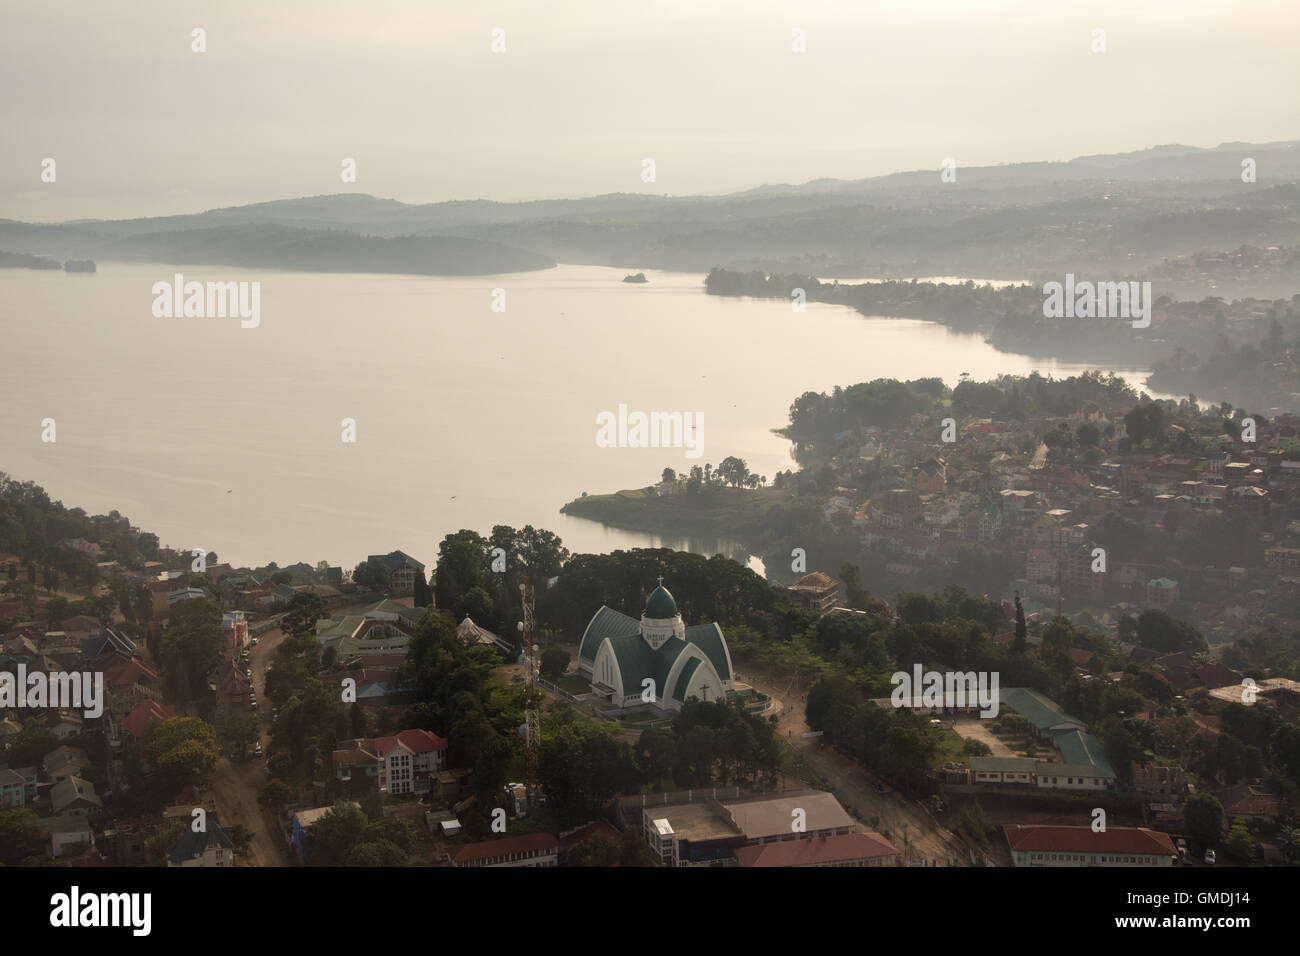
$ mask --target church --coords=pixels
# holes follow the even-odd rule
[[[656,589],[649,595],[640,621],[603,605],[593,616],[583,635],[579,650],[579,673],[591,683],[592,693],[609,702],[617,710],[651,705],[675,713],[690,696],[705,701],[721,700],[735,688],[730,656],[722,630],[716,623],[685,626],[672,594],[662,585],[662,576]]]

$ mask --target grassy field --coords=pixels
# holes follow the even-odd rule
[[[589,683],[578,675],[566,675],[559,678],[549,679],[551,683],[563,690],[575,696],[588,693],[590,692],[591,688]]]

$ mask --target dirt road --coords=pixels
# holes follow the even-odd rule
[[[298,860],[291,852],[278,832],[274,814],[258,805],[258,798],[266,781],[265,757],[251,757],[234,763],[229,757],[220,758],[213,776],[213,790],[220,821],[227,826],[241,824],[252,833],[249,855],[240,861],[240,865],[263,866],[298,866]],[[250,649],[251,674],[260,708],[258,712],[262,726],[260,741],[265,749],[269,741],[271,718],[269,702],[264,703],[265,667],[285,635],[276,627],[261,635],[258,646]]]
[[[871,818],[879,818],[873,829],[889,834],[891,841],[902,851],[907,862],[947,866],[953,858],[960,865],[970,865],[970,850],[967,844],[937,822],[927,813],[866,770],[858,761],[841,753],[819,738],[805,738],[801,735],[809,731],[804,712],[806,693],[791,692],[786,681],[748,671],[735,677],[772,697],[780,704],[777,727],[778,736],[786,738],[820,775],[828,780],[841,803],[851,806],[869,827]],[[886,791],[883,795],[875,791],[882,786]]]

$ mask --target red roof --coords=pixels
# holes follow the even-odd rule
[[[1094,853],[1127,853],[1139,855],[1172,856],[1177,855],[1173,844],[1167,834],[1146,828],[1108,828],[1103,832],[1094,832],[1090,826],[1063,826],[1007,825],[1004,830],[1011,851]]]
[[[404,747],[414,753],[421,753],[447,750],[448,741],[426,730],[411,729],[403,731],[394,736],[375,738],[374,743],[381,757],[386,756],[399,743]]]
[[[1206,687],[1214,688],[1237,684],[1241,683],[1242,675],[1221,663],[1213,662],[1196,668],[1195,672],[1198,678]]]
[[[621,832],[604,820],[588,824],[560,838],[560,847],[566,850],[593,837],[598,836],[617,841],[622,839]]]
[[[558,849],[559,841],[550,833],[534,833],[518,836],[470,844],[461,848],[454,858],[455,863],[462,864],[514,854]]]
[[[156,683],[159,679],[159,675],[150,667],[135,659],[122,659],[104,668],[103,672],[105,681],[112,686],[116,687],[125,686],[141,682]]]
[[[156,723],[168,720],[176,715],[173,707],[159,704],[152,700],[145,700],[132,710],[122,723],[123,730],[137,737],[142,737]]]
[[[786,867],[807,866],[863,859],[874,859],[899,854],[899,850],[878,833],[856,833],[822,837],[804,838],[739,848],[734,854],[742,867]]]

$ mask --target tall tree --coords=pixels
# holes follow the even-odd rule
[[[1012,648],[1016,654],[1023,655],[1026,651],[1028,646],[1027,639],[1027,626],[1023,608],[1019,594],[1015,594],[1015,602],[1016,615],[1015,620],[1015,635]]]

